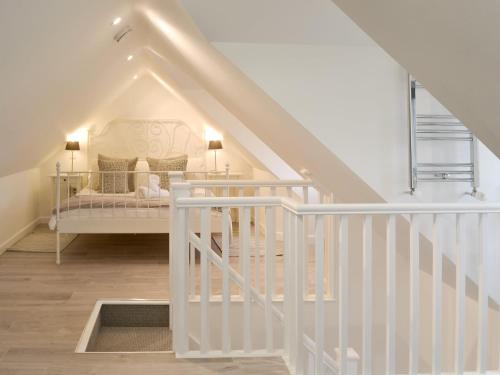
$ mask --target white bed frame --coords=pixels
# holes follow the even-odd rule
[[[56,263],[61,264],[61,257],[60,234],[82,234],[91,233],[95,234],[128,233],[173,233],[172,213],[165,210],[175,210],[171,203],[169,208],[163,207],[139,208],[133,204],[124,208],[104,208],[106,215],[95,215],[81,214],[81,212],[96,210],[79,207],[75,209],[66,211],[62,210],[61,191],[62,176],[73,173],[82,175],[103,172],[61,172],[61,165],[57,162],[56,169],[56,207],[55,211],[56,227]],[[170,183],[175,184],[185,183],[189,188],[186,192],[186,196],[191,196],[193,189],[201,189],[207,197],[209,192],[218,189],[223,191],[223,196],[228,197],[231,190],[236,190],[238,195],[243,195],[244,189],[252,188],[257,196],[262,188],[268,188],[271,195],[276,195],[278,188],[286,189],[286,195],[291,196],[294,188],[302,189],[303,201],[308,201],[308,190],[313,187],[311,180],[271,181],[237,180],[185,180],[183,172],[168,172]],[[222,233],[223,222],[221,213],[213,209],[210,226],[212,233]],[[201,233],[200,212],[195,212],[189,217],[191,232]],[[124,216],[119,213],[126,210],[133,215]],[[156,172],[126,172],[135,174],[144,173],[158,173]],[[135,197],[134,201],[139,202],[141,198]],[[67,197],[69,197],[69,184]],[[144,211],[148,215],[143,215]]]
[[[104,208],[106,215],[96,215],[80,214],[84,211],[101,210],[99,209],[92,209],[79,208],[63,212],[61,196],[62,177],[71,173],[78,174],[90,174],[95,172],[61,172],[60,162],[56,164],[56,210],[55,214],[56,222],[56,263],[61,264],[61,253],[60,234],[85,234],[91,233],[95,234],[132,233],[136,234],[151,233],[170,233],[170,214],[165,210],[170,210],[170,207],[137,208],[134,204],[121,209]],[[220,216],[215,211],[212,217],[212,233],[218,233],[222,232],[222,222]],[[184,181],[184,172],[176,173],[169,172],[171,183],[181,182]],[[195,232],[199,232],[199,215],[194,214],[191,219],[192,227]],[[133,213],[125,217],[121,214],[124,210],[128,210],[127,214]],[[151,173],[149,172],[126,172],[129,173]],[[139,202],[141,199],[136,197],[134,201]]]

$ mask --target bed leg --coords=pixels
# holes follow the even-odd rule
[[[60,234],[58,230],[56,233],[56,264],[59,265],[60,263]]]

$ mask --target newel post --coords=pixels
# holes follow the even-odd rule
[[[187,183],[171,181],[170,198],[170,216],[169,255],[169,267],[170,295],[171,297],[170,310],[171,327],[173,327],[173,348],[176,354],[185,354],[188,350],[188,326],[187,322],[188,306],[188,289],[189,241],[189,213],[188,208],[177,207],[177,199],[190,196],[191,185]]]
[[[174,283],[173,274],[174,245],[173,241],[174,237],[175,209],[175,201],[177,193],[174,185],[179,183],[184,182],[184,173],[180,171],[170,171],[168,173],[170,188],[170,195],[169,199],[170,203],[169,232],[169,283],[170,289],[171,309],[173,304],[174,298],[174,292],[173,287]],[[173,315],[171,312],[170,316],[171,322],[171,326],[173,326]]]

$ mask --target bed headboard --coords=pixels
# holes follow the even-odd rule
[[[120,119],[109,122],[99,133],[89,132],[88,159],[90,168],[95,169],[98,153],[120,158],[127,158],[138,157],[143,160],[147,157],[161,158],[172,154],[183,153],[189,156],[188,171],[206,171],[205,154],[206,148],[202,137],[194,132],[190,126],[180,120],[169,120],[157,119],[153,120],[141,119]]]

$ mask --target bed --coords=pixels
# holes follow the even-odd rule
[[[170,220],[170,202],[168,190],[160,189],[157,194],[149,192],[150,188],[149,176],[156,175],[162,178],[169,172],[151,170],[146,162],[148,158],[165,159],[177,154],[183,154],[189,157],[186,173],[191,176],[199,171],[206,171],[205,158],[206,147],[204,141],[197,136],[188,125],[178,120],[116,120],[109,123],[102,129],[89,132],[87,155],[89,171],[79,172],[62,172],[60,162],[56,167],[57,174],[56,189],[56,206],[53,210],[49,225],[57,234],[56,262],[60,264],[60,254],[59,235],[63,233],[81,234],[86,233],[169,233],[171,225]],[[115,191],[93,190],[92,181],[98,177],[102,179],[110,174],[103,174],[97,162],[99,154],[112,155],[116,158],[134,158],[138,160],[137,169],[127,170],[126,175],[133,175],[134,188],[125,193]],[[69,190],[62,192],[60,175],[77,175],[87,186],[75,194]],[[212,210],[211,228],[213,233],[222,233],[222,215],[216,210]],[[198,232],[200,224],[199,213],[193,213],[190,219],[193,232]],[[145,195],[139,194],[141,187],[149,193]],[[104,172],[114,175],[118,176],[120,172]],[[206,194],[202,191],[193,194]]]

